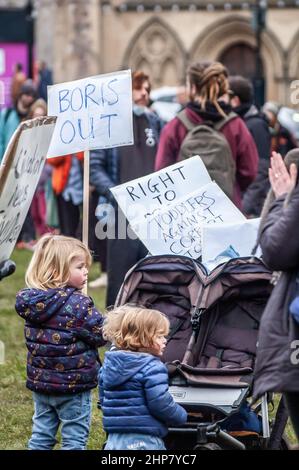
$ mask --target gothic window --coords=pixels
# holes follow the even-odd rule
[[[133,70],[141,69],[150,74],[153,87],[159,87],[163,85],[167,85],[172,86],[180,84],[184,80],[185,72],[185,56],[183,48],[173,32],[164,24],[159,20],[156,19],[139,29],[132,40],[125,56],[125,65],[130,67]]]

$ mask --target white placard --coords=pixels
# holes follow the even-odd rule
[[[258,228],[260,223],[260,218],[255,219],[247,219],[243,221],[235,223],[230,223],[219,225],[207,225],[203,227],[202,254],[202,259],[203,263],[213,260],[222,252],[226,250],[231,245],[240,256],[250,256],[257,239]],[[260,255],[260,251],[257,254],[258,257]]]
[[[48,153],[48,158],[93,149],[101,149],[133,144],[132,103],[132,94],[131,71],[127,70],[113,73],[95,76],[71,82],[62,83],[48,87],[48,116],[58,116],[56,126]]]
[[[239,223],[246,221],[245,217],[236,207],[215,182],[213,182],[191,193],[186,194],[182,197],[178,198],[174,203],[168,205],[150,218],[146,219],[142,217],[133,224],[131,224],[134,231],[146,246],[152,255],[171,254],[182,255],[197,259],[202,253],[202,227],[218,225],[220,227],[229,222]]]
[[[211,179],[199,155],[193,157],[146,176],[136,179],[113,188],[111,190],[118,204],[130,223],[134,223],[139,220],[151,218],[154,214],[158,213],[160,209],[172,203],[179,198],[211,182]]]
[[[56,118],[49,118],[42,117],[21,123],[17,130],[12,137],[9,143],[2,162],[0,177],[0,262],[4,261],[10,257],[22,227],[28,211],[45,163],[48,149],[54,129]]]

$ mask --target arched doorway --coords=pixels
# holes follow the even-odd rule
[[[265,85],[263,63],[261,63],[260,76],[257,78],[257,53],[254,47],[245,43],[238,43],[230,46],[221,53],[218,60],[226,66],[230,75],[241,75],[251,80],[255,91],[255,103],[260,106],[264,103],[265,91]]]
[[[256,67],[256,52],[252,46],[244,43],[239,43],[230,46],[226,49],[220,54],[219,61],[223,63],[228,69],[231,75],[242,75],[248,78],[252,79],[255,77]]]

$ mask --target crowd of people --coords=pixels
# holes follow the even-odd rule
[[[278,105],[271,102],[265,104],[263,110],[258,110],[254,105],[254,93],[250,80],[240,76],[229,76],[225,67],[219,63],[203,63],[193,63],[186,72],[186,94],[189,100],[178,115],[166,124],[161,119],[150,107],[151,78],[142,71],[133,72],[133,111],[134,145],[91,152],[90,175],[89,246],[93,252],[94,260],[100,263],[99,277],[90,282],[89,288],[107,287],[106,305],[113,305],[126,273],[137,261],[145,256],[147,251],[142,242],[131,237],[97,237],[95,228],[100,226],[108,233],[117,234],[120,225],[127,227],[124,215],[118,208],[109,188],[164,168],[184,158],[193,151],[201,155],[205,163],[205,154],[212,153],[213,157],[207,155],[208,170],[214,179],[248,217],[259,217],[269,188],[268,169],[271,152],[275,150],[283,155],[297,144],[294,139],[277,121]],[[65,156],[58,156],[47,161],[30,210],[17,243],[17,247],[33,249],[39,236],[47,232],[60,233],[64,235],[80,238],[82,233],[83,175],[83,152]],[[9,140],[20,121],[47,113],[45,98],[45,80],[49,81],[46,65],[41,63],[40,72],[42,78],[38,87],[32,82],[17,80],[19,91],[15,96],[14,107],[1,111],[0,119],[0,159]],[[207,124],[215,131],[211,134],[198,131],[200,124]],[[107,207],[110,203],[114,210],[114,217],[101,213],[101,208]]]
[[[83,152],[49,159],[44,169],[18,243],[19,247],[30,247],[34,252],[26,274],[27,288],[17,294],[16,310],[26,323],[26,340],[28,349],[27,386],[33,393],[34,407],[33,428],[29,449],[52,449],[56,442],[56,433],[61,423],[63,449],[84,449],[88,438],[91,412],[90,390],[96,386],[99,372],[99,386],[104,428],[109,434],[106,449],[165,449],[162,439],[170,425],[183,424],[187,418],[185,410],[175,403],[168,390],[167,370],[160,360],[169,330],[169,322],[161,312],[140,307],[126,306],[110,312],[105,320],[90,298],[82,294],[92,259],[89,249],[80,242],[83,194]],[[135,71],[132,76],[134,145],[90,152],[90,191],[89,244],[94,260],[99,262],[102,275],[90,284],[90,288],[107,287],[106,306],[113,306],[126,272],[148,252],[140,240],[128,237],[117,238],[118,224],[126,222],[123,214],[119,213],[110,188],[159,170],[188,157],[190,149],[201,148],[198,152],[216,181],[248,218],[260,216],[268,191],[272,188],[273,202],[268,215],[264,213],[260,241],[265,261],[274,270],[286,271],[275,288],[263,318],[258,352],[256,390],[257,396],[269,389],[285,392],[297,435],[299,430],[296,408],[298,397],[298,372],[285,360],[285,370],[289,370],[288,378],[283,377],[281,361],[273,361],[273,356],[285,355],[283,348],[288,349],[288,341],[296,339],[298,304],[292,305],[295,314],[290,333],[286,318],[296,282],[299,254],[296,220],[298,197],[297,168],[293,163],[288,171],[282,158],[297,145],[290,133],[279,124],[277,118],[279,107],[270,101],[260,111],[255,107],[253,90],[250,80],[240,76],[229,76],[226,68],[219,62],[192,63],[186,72],[186,88],[189,101],[177,116],[165,124],[150,107],[150,77],[142,71]],[[22,120],[48,114],[46,103],[34,84],[25,80],[15,95],[13,108],[0,112],[0,159],[13,132]],[[109,202],[118,216],[101,218],[102,225],[113,227],[115,237],[99,240],[95,235],[96,209]],[[109,340],[113,345],[112,350],[106,353],[103,367],[99,370],[97,348]],[[218,162],[222,154],[226,154],[229,169]]]

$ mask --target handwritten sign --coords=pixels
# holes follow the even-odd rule
[[[242,222],[247,220],[214,181],[205,186],[191,193],[185,195],[155,214],[149,219],[140,218],[132,227],[134,231],[143,242],[151,254],[155,255],[166,254],[174,254],[187,256],[195,259],[202,255],[202,227],[217,224],[222,225],[229,222]]]
[[[0,262],[9,258],[12,252],[28,211],[42,171],[45,162],[48,149],[52,136],[54,130],[56,117],[41,117],[21,123],[11,139],[2,162],[0,177]]]
[[[146,176],[136,179],[113,188],[111,190],[121,209],[131,224],[141,219],[146,219],[150,218],[157,213],[168,204],[172,203],[179,198],[211,182],[211,179],[199,155],[193,157]]]
[[[129,69],[119,72],[91,77],[84,79],[55,85],[48,87],[48,115],[58,117],[48,154],[49,158],[80,151],[102,148],[107,148],[133,144],[132,109],[132,94],[131,73]]]
[[[240,256],[250,256],[253,248],[256,242],[258,229],[260,221],[260,217],[255,219],[248,219],[235,223],[231,223],[219,225],[207,225],[203,227],[202,260],[205,263],[214,259],[222,252],[226,250],[228,246],[232,246],[234,250],[238,252]],[[261,252],[259,251],[256,256],[260,256]]]

